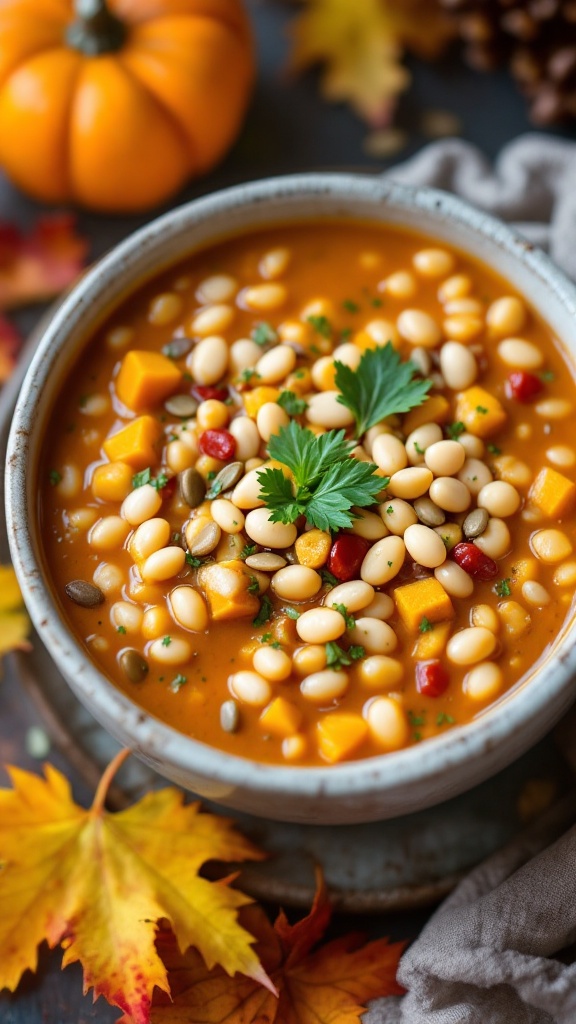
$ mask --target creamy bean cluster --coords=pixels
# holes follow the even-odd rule
[[[51,427],[44,461],[41,504],[47,559],[71,626],[108,675],[146,709],[195,737],[246,757],[296,764],[331,763],[400,749],[469,721],[528,673],[562,626],[576,581],[573,515],[575,495],[574,386],[559,351],[525,302],[490,272],[448,248],[396,231],[349,225],[321,225],[282,229],[236,240],[199,255],[137,293],[110,319],[75,372],[73,391]],[[314,454],[319,438],[344,446],[337,471],[351,459],[371,466],[372,492],[362,504],[349,504],[342,486],[340,508],[349,510],[349,526],[320,525],[306,510],[310,497],[287,462],[275,456],[290,438]],[[391,349],[412,366],[412,383],[427,382],[419,398],[359,431],[360,416],[336,382],[340,366],[361,377],[371,359]],[[277,517],[265,497],[264,474],[273,469],[287,498]],[[311,461],[306,482],[313,493],[319,478]],[[291,515],[292,495],[303,503]]]

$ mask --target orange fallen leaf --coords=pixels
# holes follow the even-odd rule
[[[88,249],[88,242],[76,233],[74,216],[70,214],[55,214],[40,217],[31,232],[25,236],[16,225],[6,222],[0,222],[0,309],[4,310],[15,307],[49,300],[58,294],[78,277],[82,270]]]
[[[410,74],[402,64],[403,50],[407,48],[426,57],[435,56],[454,31],[443,12],[430,0],[305,0],[305,9],[294,21],[291,28],[292,42],[291,69],[297,72],[314,65],[324,65],[320,91],[329,101],[346,101],[364,119],[374,127],[386,127],[391,121],[399,94],[409,86]]]
[[[194,949],[181,955],[171,933],[166,930],[159,933],[157,942],[170,979],[173,1002],[157,991],[152,1008],[151,1024],[263,1024],[357,1024],[368,1000],[382,996],[400,994],[404,991],[396,981],[396,970],[404,943],[390,944],[385,938],[366,943],[356,933],[331,941],[313,951],[322,938],[331,916],[324,884],[321,880],[310,914],[292,926],[281,912],[273,927],[260,907],[251,906],[242,912],[242,920],[257,939],[256,949],[278,992],[278,998],[251,979],[239,976],[229,977],[219,968],[209,971]],[[129,1017],[124,1017],[119,1024],[131,1024]]]
[[[9,566],[0,566],[0,657],[13,650],[27,650],[30,646],[27,639],[31,624],[23,607],[23,601],[13,568]]]
[[[155,947],[157,922],[168,920],[182,951],[194,943],[209,967],[219,964],[231,974],[240,970],[264,986],[271,984],[252,946],[254,939],[237,921],[237,911],[250,900],[225,882],[211,882],[198,876],[199,869],[207,860],[235,861],[260,858],[263,854],[234,830],[229,820],[199,811],[199,804],[184,805],[182,792],[170,787],[150,793],[129,809],[113,814],[104,811],[104,801],[112,776],[129,752],[123,751],[102,776],[92,807],[87,811],[73,801],[67,778],[47,764],[44,778],[15,768],[9,770],[14,789],[0,789],[0,987],[14,990],[25,969],[36,969],[38,945],[46,939],[51,947],[64,945],[63,967],[79,959],[84,969],[84,985],[127,1013],[133,1024],[148,1024],[153,988],[170,992],[166,970]]]

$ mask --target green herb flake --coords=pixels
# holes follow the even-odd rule
[[[487,449],[491,454],[496,455],[500,455],[502,451],[498,446],[491,442],[490,441],[487,445]]]
[[[166,647],[169,647],[172,642],[172,638],[171,637],[167,635],[162,640],[162,645]]]
[[[49,473],[49,481],[52,486],[57,486],[61,482],[62,478],[62,474],[53,468]]]
[[[160,473],[157,478],[151,481],[152,486],[158,491],[162,489],[167,485],[169,477],[164,473]]]
[[[255,369],[250,368],[246,368],[241,371],[239,378],[241,382],[247,383],[251,382],[254,378],[260,378],[260,376]]]
[[[413,738],[415,742],[420,742],[422,739],[422,735],[419,731],[415,731],[413,734]]]
[[[346,407],[353,413],[356,423],[356,437],[360,437],[372,426],[393,414],[406,413],[423,403],[432,385],[432,381],[416,378],[417,368],[411,361],[403,362],[389,340],[385,345],[365,351],[356,370],[335,360],[335,386],[341,393],[338,397],[338,402]]]
[[[465,424],[461,421],[456,421],[446,426],[446,432],[449,438],[453,440],[457,440],[462,434],[466,432],[466,428]]]
[[[250,581],[246,591],[251,594],[259,594],[260,590],[260,584],[257,578],[251,575],[249,578]]]
[[[335,642],[332,641],[325,644],[326,656],[326,666],[332,670],[337,671],[352,664],[352,660],[348,652],[346,652]]]
[[[429,632],[433,630],[433,625],[428,618],[424,616],[421,621],[419,625],[419,632],[424,633]]]
[[[261,322],[255,325],[251,333],[252,340],[258,345],[263,347],[269,344],[275,344],[278,340],[278,334],[272,325],[267,322]]]
[[[332,326],[328,318],[322,315],[309,315],[307,320],[316,332],[326,339],[330,339],[332,336]]]
[[[426,711],[424,710],[419,713],[418,714],[410,710],[407,713],[410,724],[415,727],[426,726]]]
[[[299,619],[301,613],[295,609],[291,607],[286,607],[282,610],[290,619],[295,620]]]
[[[283,408],[289,416],[298,416],[303,414],[308,407],[308,403],[302,398],[295,393],[289,390],[283,390],[280,394],[277,400],[277,404]]]
[[[455,720],[453,716],[444,712],[439,712],[436,718],[436,725],[441,726],[445,724],[455,724]]]
[[[216,471],[212,470],[208,472],[206,477],[208,481],[213,481],[216,476]]]
[[[273,607],[271,602],[267,595],[263,595],[261,599],[260,607],[259,611],[253,621],[253,625],[257,627],[261,626],[268,622],[272,616],[273,611]]]
[[[417,441],[414,441],[413,443],[416,453],[420,455],[424,455],[425,453],[425,449],[422,449],[420,445],[419,445]]]
[[[342,342],[346,342],[349,341],[353,333],[352,328],[346,327],[341,330],[340,337]]]
[[[321,576],[324,585],[331,589],[336,586],[341,582],[331,573],[327,570],[323,568],[318,570]]]
[[[198,568],[204,564],[205,559],[194,556],[187,552],[185,559],[186,563],[193,568]]]
[[[364,657],[366,653],[365,648],[361,645],[351,645],[348,650],[348,652],[353,661],[359,660]]]
[[[378,297],[373,297],[371,301],[371,305],[375,308],[379,308],[382,307],[383,303],[382,299]]]
[[[476,410],[479,414],[486,415],[487,415],[489,411],[487,407],[484,407],[480,405],[476,405]]]
[[[178,673],[169,685],[171,692],[176,693],[187,683],[187,677],[182,674]]]
[[[149,467],[135,474],[132,478],[132,485],[133,489],[137,489],[151,482],[152,476],[150,467]]]
[[[273,634],[270,632],[266,632],[260,637],[259,638],[260,643],[267,644],[271,642]]]
[[[540,379],[544,382],[551,382],[555,380],[556,376],[554,372],[550,370],[543,370],[539,375]]]
[[[354,301],[350,299],[345,299],[342,303],[343,308],[348,312],[352,314],[357,314],[360,310],[360,306]]]
[[[292,471],[293,481],[288,479],[280,468],[268,468],[257,473],[261,488],[260,496],[270,511],[270,522],[292,523],[301,515],[305,515],[310,524],[324,531],[350,527],[356,515],[350,511],[354,507],[364,507],[374,504],[384,482],[375,475],[376,465],[349,458],[355,442],[345,440],[345,430],[331,430],[317,436],[293,420],[270,438],[268,447],[270,457],[288,467]]]
[[[345,620],[347,629],[351,629],[355,627],[356,622],[353,616],[349,613],[347,608],[344,604],[340,603],[333,603],[332,608],[339,612]]]
[[[246,544],[240,553],[239,558],[244,561],[256,552],[257,546],[256,544]]]
[[[499,581],[495,584],[495,591],[497,595],[502,598],[511,596],[510,578],[506,578]]]
[[[119,625],[117,628],[117,633],[124,635],[127,633],[126,627],[122,626],[124,625]]]
[[[394,509],[392,505],[389,505],[386,510],[386,513],[389,515],[394,514]]]

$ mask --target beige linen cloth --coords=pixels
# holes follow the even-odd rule
[[[570,947],[576,940],[576,792],[551,811],[538,825],[474,870],[436,912],[400,962],[399,979],[408,991],[404,997],[374,1001],[364,1018],[364,1024],[576,1024],[576,963],[570,965]],[[505,148],[493,169],[475,148],[459,140],[447,140],[428,147],[408,162],[387,172],[392,179],[411,185],[430,185],[451,191],[518,227],[530,240],[548,249],[552,257],[576,280],[576,145],[535,133],[521,137]],[[571,748],[576,751],[576,715]]]

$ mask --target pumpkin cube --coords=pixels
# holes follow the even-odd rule
[[[300,564],[314,569],[318,569],[326,563],[332,543],[332,539],[330,534],[317,528],[314,528],[300,535],[295,542],[295,547],[296,555]]]
[[[451,626],[449,622],[443,622],[432,626],[433,628],[421,634],[415,644],[412,653],[413,658],[419,661],[426,661],[440,658],[446,646],[451,630]]]
[[[293,735],[298,731],[302,720],[302,713],[295,705],[284,697],[280,696],[274,699],[261,714],[259,720],[259,726],[265,732],[283,738]]]
[[[360,715],[340,712],[329,712],[317,725],[317,735],[319,751],[326,761],[334,763],[344,760],[358,748],[368,735],[368,726],[366,722]]]
[[[161,425],[153,416],[145,415],[132,421],[104,441],[103,448],[108,458],[113,462],[119,461],[126,463],[134,469],[138,471],[153,465],[157,462],[158,458],[157,448],[163,436],[163,430]]]
[[[256,616],[260,606],[258,595],[249,591],[251,584],[250,572],[241,560],[234,559],[226,562],[212,563],[201,568],[198,574],[198,580],[205,593],[211,618],[216,621]]]
[[[247,415],[253,419],[256,419],[258,412],[263,405],[270,402],[277,402],[281,392],[276,388],[269,386],[263,385],[252,389],[254,390],[244,392],[242,396]]]
[[[486,438],[493,435],[505,425],[507,417],[504,409],[496,396],[478,386],[472,386],[458,394],[456,401],[455,420],[463,422],[467,431],[481,438]]]
[[[410,632],[417,633],[425,619],[431,624],[454,618],[455,612],[450,597],[436,578],[432,576],[398,587],[394,591],[394,598],[398,612],[404,624]]]
[[[543,514],[552,518],[560,518],[572,510],[576,493],[576,484],[568,478],[554,469],[545,467],[540,470],[529,491],[529,500],[540,509]]]
[[[158,352],[138,350],[130,350],[124,357],[115,383],[116,393],[121,402],[130,409],[136,412],[140,412],[163,401],[176,391],[181,382],[182,374],[176,365],[169,358]]]
[[[450,417],[450,405],[447,399],[441,395],[431,395],[419,406],[414,408],[404,417],[403,424],[403,430],[406,436],[426,423],[433,423],[442,424],[448,421]]]

